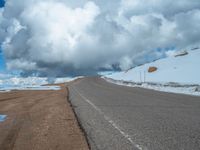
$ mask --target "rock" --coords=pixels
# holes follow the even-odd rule
[[[181,51],[176,54],[175,57],[183,56],[188,54],[189,53],[185,50],[186,51]]]
[[[148,71],[149,73],[154,72],[157,70],[157,67],[149,67]]]
[[[195,88],[195,92],[200,92],[200,86],[198,86]]]

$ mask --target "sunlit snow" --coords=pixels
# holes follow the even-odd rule
[[[196,95],[200,95],[200,66],[199,68],[200,62],[200,49],[194,49],[196,50],[191,50],[187,51],[188,53],[187,55],[175,57],[176,54],[170,56],[166,58],[162,59],[149,63],[136,67],[125,72],[120,72],[107,75],[105,77],[113,79],[115,79],[111,81],[120,84],[125,84],[130,86],[134,86],[152,89],[162,91],[178,93],[182,93]],[[149,67],[156,67],[159,69],[154,72],[150,73],[149,74],[148,69]]]

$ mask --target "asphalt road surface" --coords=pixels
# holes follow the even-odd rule
[[[176,94],[173,94],[138,88],[121,86],[106,82],[105,80],[97,77],[90,77],[81,79],[69,85],[70,96],[70,100],[78,118],[82,126],[85,131],[92,150],[200,150],[200,97],[196,97]]]

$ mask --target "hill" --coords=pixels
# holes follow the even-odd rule
[[[169,92],[181,93],[197,95],[200,95],[200,49],[196,49],[192,50],[186,51],[181,51],[174,53],[167,57],[162,59],[157,60],[153,62],[138,66],[127,71],[124,71],[110,74],[105,76],[107,80],[120,84],[125,84],[131,86],[137,86],[157,90]]]

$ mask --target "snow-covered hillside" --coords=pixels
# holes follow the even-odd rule
[[[158,83],[174,82],[184,84],[200,84],[200,49],[197,50],[189,51],[188,50],[188,54],[183,56],[177,56],[179,57],[172,56],[162,59],[140,66],[134,68],[125,72],[120,72],[109,75],[106,76],[114,79],[138,82],[149,82],[160,82]],[[149,67],[155,67],[158,69],[154,72],[149,73],[148,71]]]
[[[194,49],[196,50],[182,51],[181,51],[166,58],[160,59],[156,61],[139,66],[134,68],[127,71],[115,73],[108,75],[105,76],[105,77],[113,79],[117,81],[126,81],[134,83],[144,83],[142,84],[137,84],[138,86],[158,90],[171,92],[184,93],[191,94],[191,87],[194,91],[199,91],[200,79],[200,49]],[[184,86],[185,86],[190,89],[189,93],[184,91]],[[149,72],[149,69],[153,67],[158,69],[152,72]],[[169,88],[171,84],[175,85],[176,89],[174,88]],[[179,86],[179,88],[181,84],[181,88],[179,92],[177,86]],[[194,95],[199,95],[198,93]],[[189,86],[190,84],[192,86],[190,87]],[[160,85],[158,86],[155,85]]]
[[[42,85],[49,84],[54,84],[68,82],[76,79],[81,77],[73,78],[69,77],[61,78],[56,78],[38,77],[25,77],[27,78],[21,77],[14,77],[10,75],[4,74],[0,74],[0,92],[14,90],[56,90],[61,89],[57,86],[44,86]]]

